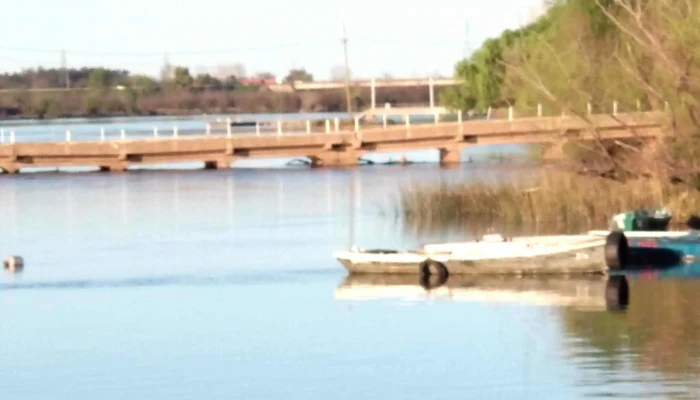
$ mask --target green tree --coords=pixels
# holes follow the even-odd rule
[[[135,92],[143,94],[151,94],[156,92],[159,88],[158,82],[154,79],[148,76],[144,75],[134,75],[129,78],[127,85],[128,87],[132,88]]]
[[[194,80],[194,84],[199,87],[203,88],[218,89],[221,87],[221,81],[209,74],[198,74]]]
[[[112,77],[110,73],[111,72],[104,68],[96,68],[92,69],[89,75],[88,80],[89,87],[93,89],[103,90],[107,89],[111,86],[112,82]]]
[[[455,67],[455,76],[463,79],[463,84],[442,94],[439,100],[452,109],[484,109],[491,106],[515,105],[518,115],[533,115],[536,105],[541,104],[545,113],[572,113],[585,116],[589,105],[594,112],[612,112],[614,102],[621,113],[639,108],[662,110],[667,103],[672,123],[665,126],[674,133],[653,149],[642,142],[606,143],[596,141],[586,154],[596,153],[597,166],[589,165],[593,170],[608,171],[605,176],[625,177],[656,176],[692,184],[700,175],[695,155],[700,154],[700,142],[695,134],[700,132],[700,66],[700,32],[696,29],[700,16],[691,3],[683,0],[668,0],[649,2],[634,0],[551,0],[546,12],[536,21],[518,30],[505,32],[497,38],[489,39],[467,59],[459,61]],[[574,160],[580,165],[585,160],[579,157]]]
[[[180,66],[174,68],[174,81],[176,85],[181,88],[187,88],[191,87],[194,81],[192,77],[188,68]]]
[[[313,75],[308,72],[303,68],[301,69],[294,69],[290,70],[284,80],[285,83],[292,83],[296,81],[309,82],[313,81]]]

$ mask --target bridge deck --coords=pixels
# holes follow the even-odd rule
[[[554,143],[564,140],[587,140],[601,138],[652,137],[662,135],[662,112],[645,112],[627,114],[590,116],[588,121],[573,117],[549,117],[521,118],[513,120],[478,120],[415,125],[390,125],[386,127],[363,128],[358,131],[346,130],[319,133],[214,135],[189,137],[110,141],[14,143],[0,145],[0,168],[7,172],[14,173],[25,167],[93,166],[106,170],[122,171],[131,166],[144,164],[203,161],[208,168],[224,168],[237,158],[309,157],[315,165],[353,165],[363,153],[404,151],[420,149],[440,149],[442,162],[459,162],[459,149],[471,145],[508,143]]]

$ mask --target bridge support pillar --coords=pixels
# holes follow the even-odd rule
[[[461,152],[459,147],[453,147],[449,148],[439,148],[439,158],[440,164],[453,164],[460,163],[461,160],[460,155]]]
[[[99,171],[102,172],[125,172],[127,169],[127,164],[125,163],[112,163],[108,164],[99,166]]]
[[[352,166],[357,165],[360,154],[355,151],[330,151],[325,153],[307,157],[311,160],[312,167],[322,167],[345,166]]]
[[[232,160],[224,159],[221,159],[217,160],[213,160],[205,161],[204,164],[204,168],[210,170],[214,170],[230,168],[230,166],[232,162]]]
[[[10,164],[0,164],[0,169],[2,169],[2,173],[5,174],[16,174],[19,172],[19,168],[17,166]]]

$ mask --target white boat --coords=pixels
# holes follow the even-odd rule
[[[512,275],[604,273],[606,269],[603,255],[604,237],[589,235],[525,236],[508,239],[498,235],[486,235],[482,239],[469,242],[427,245],[422,249],[411,251],[379,250],[367,250],[354,247],[348,251],[333,252],[334,257],[351,273],[402,274],[413,274],[446,276],[450,274],[461,275]]]
[[[652,238],[675,237],[679,237],[687,235],[690,231],[624,231],[626,238]],[[463,248],[469,248],[474,246],[474,241],[468,242],[456,242],[437,244],[429,244],[424,246],[424,250],[431,253],[442,252],[449,252]],[[482,246],[486,243],[502,242],[507,239],[503,238],[500,234],[489,234],[483,236],[479,242]],[[597,237],[606,238],[611,231],[607,230],[592,230],[587,232],[587,235]],[[558,236],[552,236],[564,240],[568,238],[577,238],[585,235],[562,235]]]

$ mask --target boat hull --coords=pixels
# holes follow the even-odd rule
[[[603,246],[592,246],[592,247],[530,257],[517,257],[468,260],[464,259],[444,258],[426,255],[404,260],[357,260],[352,257],[352,253],[348,253],[335,257],[349,273],[356,274],[420,274],[420,265],[422,261],[431,258],[442,263],[447,268],[449,275],[514,275],[518,276],[539,275],[570,275],[593,274],[606,274],[607,268],[604,259]]]

